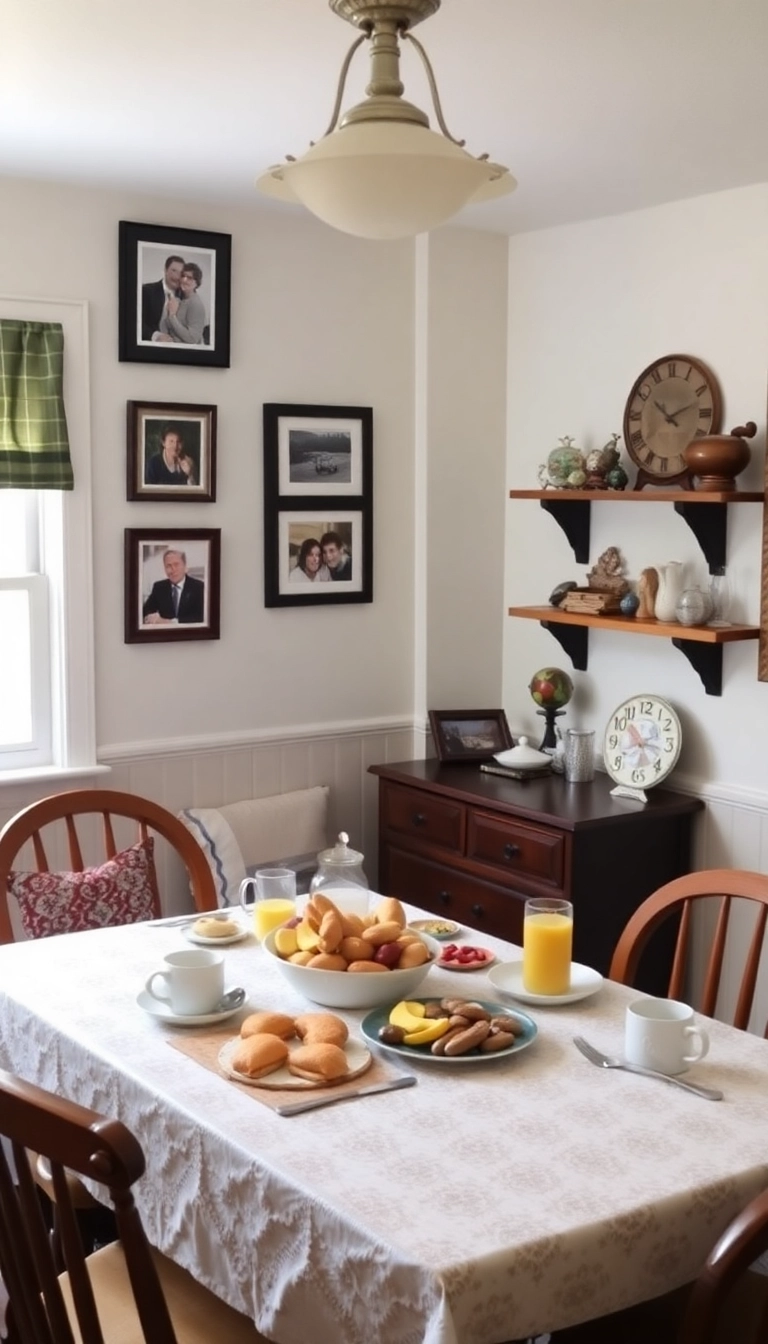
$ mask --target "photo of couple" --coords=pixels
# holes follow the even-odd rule
[[[199,367],[230,367],[230,344],[231,235],[183,228],[119,221],[119,360],[132,362],[195,365]]]
[[[211,347],[212,322],[203,296],[213,291],[211,271],[216,256],[195,252],[196,261],[175,253],[164,256],[157,245],[146,243],[140,247],[141,298],[140,341],[161,345],[183,344],[189,346]],[[155,274],[158,278],[146,279],[142,277]]]
[[[347,581],[353,579],[353,565],[351,551],[351,524],[340,523],[337,530],[333,529],[325,532],[318,538],[314,536],[306,536],[298,543],[296,524],[290,528],[289,543],[291,554],[291,565],[288,578],[291,584],[302,584]],[[342,536],[341,529],[348,535]]]

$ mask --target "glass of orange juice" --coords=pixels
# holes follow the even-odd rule
[[[255,875],[244,879],[239,888],[240,904],[248,913],[252,913],[254,934],[260,942],[272,930],[294,917],[296,913],[296,874],[294,870],[285,868],[264,868],[256,871]],[[247,897],[252,886],[254,890],[253,904],[248,904]]]
[[[526,901],[523,928],[523,988],[530,993],[544,996],[566,994],[570,990],[573,920],[573,907],[571,902],[552,898],[533,898]]]

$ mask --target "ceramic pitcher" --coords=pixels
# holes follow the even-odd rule
[[[680,562],[668,562],[657,566],[658,578],[658,588],[655,604],[655,616],[657,620],[664,622],[676,622],[676,607],[683,589],[684,565]]]

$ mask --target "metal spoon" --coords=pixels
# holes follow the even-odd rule
[[[241,987],[237,987],[226,992],[222,998],[216,1005],[212,1011],[214,1013],[224,1012],[236,1009],[244,1003],[246,998],[246,993],[245,989]]]

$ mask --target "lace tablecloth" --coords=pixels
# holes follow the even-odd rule
[[[146,1153],[147,1173],[135,1190],[149,1238],[280,1344],[488,1344],[573,1324],[663,1292],[693,1278],[717,1235],[741,1206],[768,1182],[768,1041],[711,1022],[711,1053],[689,1075],[724,1089],[725,1101],[709,1103],[660,1082],[591,1067],[571,1045],[576,1032],[620,1054],[625,1006],[637,993],[607,983],[595,997],[570,1006],[530,1011],[540,1029],[536,1042],[518,1055],[473,1066],[414,1064],[418,1086],[285,1120],[167,1044],[172,1031],[139,1009],[136,995],[165,953],[183,943],[177,927],[138,925],[0,947],[0,1063],[20,1075],[121,1119],[136,1133]],[[309,1009],[251,939],[226,947],[226,984],[246,986],[252,1006],[297,1012]],[[483,971],[463,976],[432,968],[422,993],[500,999]],[[520,955],[512,946],[484,936],[503,960]],[[353,1032],[364,1014],[347,1013]]]

